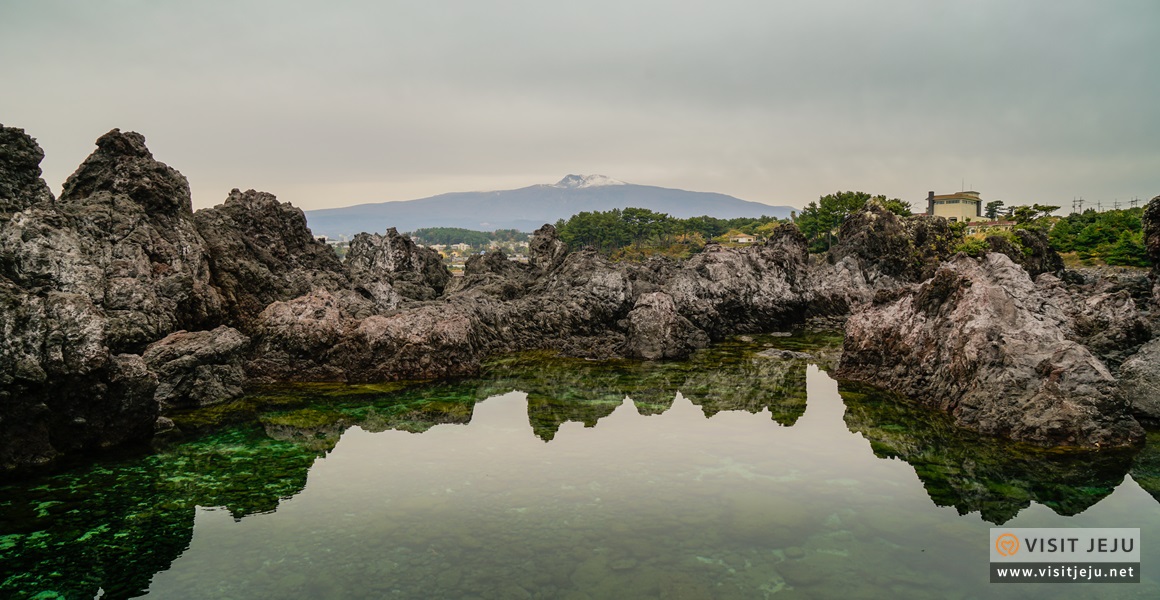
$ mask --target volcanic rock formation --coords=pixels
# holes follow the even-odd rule
[[[785,330],[811,319],[841,320],[853,308],[843,367],[847,376],[877,383],[951,412],[961,425],[1042,444],[1121,445],[1140,437],[1103,358],[1114,369],[1122,360],[1131,373],[1148,372],[1153,353],[1130,354],[1148,339],[1147,312],[1136,292],[1061,283],[1044,240],[1022,268],[996,253],[981,261],[952,256],[957,233],[945,220],[923,216],[900,218],[873,201],[842,224],[840,240],[823,260],[810,259],[805,239],[792,223],[776,228],[764,243],[734,249],[712,244],[685,262],[656,256],[642,263],[616,262],[592,250],[570,252],[550,224],[539,229],[530,242],[530,262],[516,264],[498,251],[470,258],[463,277],[452,280],[436,254],[392,230],[355,237],[343,263],[328,245],[314,238],[301,211],[264,192],[232,190],[223,204],[193,213],[187,179],[153,157],[139,134],[109,131],[55,199],[40,177],[41,149],[22,130],[0,127],[0,387],[0,471],[48,462],[56,456],[149,439],[162,411],[231,400],[250,382],[426,379],[476,374],[484,357],[503,352],[544,348],[575,357],[675,359],[734,334]],[[1159,198],[1146,211],[1149,249],[1160,257]],[[1045,272],[1033,284],[1025,269]]]
[[[1068,339],[1068,316],[1053,303],[1053,296],[1040,292],[1025,271],[1002,254],[989,254],[980,260],[961,255],[942,265],[933,278],[917,287],[879,294],[875,301],[850,316],[838,377],[876,384],[951,414],[958,424],[981,432],[1037,444],[1100,447],[1131,445],[1143,439],[1143,431],[1130,414],[1110,370],[1080,343]]]

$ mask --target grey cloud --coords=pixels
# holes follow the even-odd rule
[[[556,178],[568,172],[603,170],[618,179],[731,193],[747,199],[801,205],[825,192],[853,187],[912,198],[969,179],[988,196],[1007,200],[1147,196],[1160,193],[1160,109],[1160,6],[1154,2],[593,2],[225,2],[7,3],[0,10],[0,75],[8,91],[0,97],[0,122],[25,127],[47,147],[46,177],[55,187],[88,152],[95,137],[113,126],[145,132],[156,155],[189,175],[198,205],[217,203],[230,187],[263,187],[306,208],[450,192],[477,177],[480,187],[519,175]],[[349,191],[354,183],[361,198],[321,193],[328,186]]]

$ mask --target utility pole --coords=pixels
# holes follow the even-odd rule
[[[1117,198],[1115,201],[1114,199],[1114,210],[1120,210],[1120,203]]]
[[[1102,212],[1102,201],[1097,201],[1097,212]]]
[[[1083,197],[1082,196],[1078,198],[1079,209],[1082,214],[1083,210],[1083,206],[1085,201]]]
[[[1139,202],[1139,201],[1138,197],[1134,197],[1131,201],[1130,204],[1132,208],[1136,208]]]

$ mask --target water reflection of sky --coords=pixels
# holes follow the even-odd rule
[[[933,444],[947,443],[934,428],[929,438],[892,439],[891,427],[853,434],[836,383],[812,365],[806,370],[807,407],[791,428],[776,423],[769,412],[724,411],[706,419],[703,409],[678,394],[670,409],[645,417],[628,400],[590,427],[566,421],[547,444],[532,431],[526,394],[511,392],[477,403],[469,424],[437,424],[422,434],[349,428],[331,452],[311,467],[305,489],[270,512],[236,520],[222,510],[198,509],[190,549],[154,578],[150,592],[164,598],[265,597],[691,598],[1160,597],[1160,541],[1160,517],[1155,500],[1124,473],[1112,474],[1114,492],[1097,493],[1078,516],[1064,517],[1040,502],[1074,506],[1073,500],[1037,496],[1068,494],[1039,481],[1012,483],[960,473],[976,467],[1009,479],[1034,480],[1034,465],[973,465],[969,459],[947,461]],[[962,506],[1012,501],[1000,511],[1010,527],[1142,527],[1144,583],[1069,587],[987,584],[987,523],[977,511],[961,516]],[[867,436],[883,456],[906,455],[926,476],[924,481],[905,460],[876,457]],[[950,493],[961,507],[931,503]]]

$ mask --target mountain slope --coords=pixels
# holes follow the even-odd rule
[[[601,211],[629,207],[645,208],[680,218],[706,215],[721,218],[772,216],[787,218],[792,208],[742,200],[728,195],[631,184],[596,175],[569,175],[556,184],[531,186],[513,190],[451,193],[415,200],[366,204],[340,208],[305,211],[309,225],[314,234],[330,237],[351,236],[360,232],[381,232],[392,226],[403,232],[425,227],[455,227],[488,231],[503,228],[512,228],[530,232],[542,225],[584,211]]]

